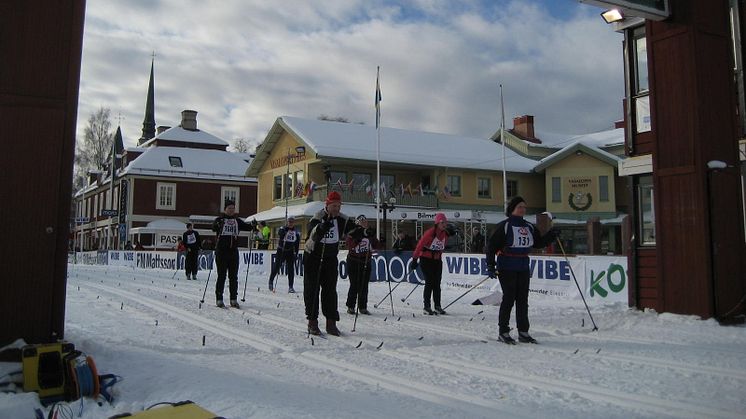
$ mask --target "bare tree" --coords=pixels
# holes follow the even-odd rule
[[[84,138],[82,143],[78,142],[76,146],[74,187],[78,188],[84,186],[88,170],[103,170],[107,168],[106,163],[111,154],[113,143],[113,138],[112,125],[110,119],[110,109],[102,107],[90,115],[84,131]]]
[[[238,138],[233,140],[233,142],[232,147],[235,152],[242,153],[249,153],[251,146],[250,142],[247,139],[243,138]]]

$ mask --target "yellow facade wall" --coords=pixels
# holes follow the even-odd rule
[[[546,169],[545,174],[545,200],[548,211],[560,213],[616,213],[616,183],[614,167],[607,163],[585,154],[569,156]],[[608,176],[608,201],[600,201],[600,176]],[[552,202],[552,181],[553,177],[560,177],[560,202]],[[569,194],[573,194],[572,199]]]

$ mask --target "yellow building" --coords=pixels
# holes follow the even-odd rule
[[[504,219],[503,166],[503,149],[499,138],[484,139],[381,127],[379,149],[378,132],[373,126],[283,116],[276,119],[245,175],[258,178],[257,214],[248,217],[266,221],[275,232],[292,215],[303,232],[310,217],[322,208],[327,192],[334,189],[342,195],[342,212],[350,216],[365,215],[370,219],[380,218],[383,222],[382,232],[390,248],[393,236],[402,231],[416,239],[431,222],[436,212],[441,211],[458,226],[461,233],[451,244],[454,250],[480,252],[472,246],[472,235],[478,230],[487,235],[491,226]],[[610,151],[616,150],[617,135],[621,130],[574,137],[553,136],[554,142],[543,142],[530,132],[532,141],[526,141],[519,128],[506,131],[505,166],[508,199],[519,194],[528,202],[530,215],[548,210],[555,214],[572,252],[585,253],[587,249],[587,221],[598,218],[603,226],[604,251],[617,252],[619,247],[620,204],[624,201],[616,172],[618,157],[597,144],[610,140]],[[378,191],[387,210],[375,208]],[[376,182],[378,155],[380,159],[381,183]]]

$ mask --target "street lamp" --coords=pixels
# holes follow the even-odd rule
[[[379,205],[379,211],[382,211],[383,224],[383,228],[381,230],[381,237],[384,249],[385,251],[387,247],[386,243],[386,228],[387,212],[392,212],[395,208],[396,200],[394,197],[390,197],[388,203],[384,201],[384,202]]]
[[[292,192],[292,182],[289,177],[290,173],[290,165],[292,157],[298,157],[305,154],[305,146],[295,146],[296,155],[291,154],[291,147],[288,148],[287,159],[287,165],[285,183],[286,188],[289,182],[291,186],[290,189],[285,191],[285,224],[287,224],[288,216],[288,201],[289,197]]]

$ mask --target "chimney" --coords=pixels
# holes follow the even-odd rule
[[[534,116],[530,115],[522,115],[524,116],[515,117],[513,120],[513,132],[519,135],[525,139],[534,142],[538,142],[535,136],[534,127]]]
[[[168,126],[165,126],[161,125],[163,126],[158,126],[156,129],[156,135],[159,135],[172,127]],[[196,121],[195,122],[196,124]]]
[[[184,129],[192,131],[197,131],[197,121],[196,119],[197,111],[191,110],[183,110],[181,114],[182,114],[182,120],[180,126]]]

